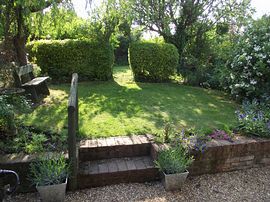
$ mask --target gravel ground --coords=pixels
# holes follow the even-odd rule
[[[213,202],[222,201],[250,201],[254,202],[265,201],[270,202],[270,167],[266,167],[264,168],[260,168],[237,171],[233,172],[205,175],[194,177],[190,177],[181,191],[166,192],[160,182],[149,183],[141,184],[137,183],[116,185],[97,188],[87,189],[75,192],[68,192],[66,198],[66,202],[102,202],[111,201],[115,202],[136,201],[143,201],[147,202],[154,201],[162,202],[169,201],[215,201]],[[9,202],[35,202],[40,200],[37,193],[31,194],[19,194],[7,200]]]

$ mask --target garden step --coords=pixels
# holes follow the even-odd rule
[[[104,138],[88,140],[84,140],[80,142],[79,154],[79,158],[80,162],[105,159],[114,158],[128,157],[141,156],[146,156],[150,154],[151,145],[152,139],[153,141],[153,136],[149,135],[139,135],[137,136],[126,136],[116,137]]]
[[[159,178],[159,174],[158,169],[154,167],[153,159],[149,156],[141,156],[139,157],[132,157],[116,158],[99,160],[82,162],[79,166],[78,185],[79,189],[87,188],[92,187],[103,186],[113,184],[135,182],[144,182],[158,180]]]

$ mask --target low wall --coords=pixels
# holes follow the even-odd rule
[[[0,169],[5,169],[12,170],[18,173],[20,180],[20,184],[18,188],[17,192],[30,192],[35,191],[35,188],[31,183],[28,178],[29,173],[30,163],[31,162],[38,156],[34,155],[16,154],[15,154],[10,154],[6,155],[0,156]],[[5,177],[1,180],[4,180],[4,184],[11,184],[11,186],[15,183],[15,179],[12,175],[12,177]]]
[[[234,142],[230,142],[222,140],[213,140],[207,143],[207,149],[203,153],[194,151],[192,152],[194,156],[195,160],[189,169],[191,175],[196,175],[212,173],[225,172],[244,169],[258,167],[266,166],[270,166],[270,140],[256,138],[256,139],[244,137],[240,137],[235,138]],[[12,154],[8,155],[4,155],[0,156],[0,169],[10,169],[16,171],[19,175],[21,183],[17,192],[28,192],[35,191],[35,188],[33,187],[28,179],[29,169],[30,162],[38,156],[35,155]],[[156,159],[158,151],[167,146],[154,143],[152,143],[151,150],[151,154],[154,159]]]
[[[251,138],[240,136],[236,136],[233,142],[222,140],[213,140],[207,143],[207,149],[203,153],[201,152],[191,151],[194,156],[195,160],[189,169],[190,175],[196,175],[214,173],[231,171],[264,166],[270,166],[270,140],[257,138]],[[156,158],[158,150],[165,146],[153,144],[152,149],[152,154],[153,158]]]
[[[30,163],[37,159],[39,155],[42,156],[50,156],[54,154],[55,153],[49,152],[45,152],[45,153],[37,155],[38,154],[28,155],[22,153],[20,154],[14,154],[0,155],[0,169],[11,170],[15,171],[19,176],[20,180],[20,185],[19,185],[17,190],[15,191],[18,193],[28,192],[32,192],[36,191],[35,187],[31,182],[29,179]],[[11,186],[15,184],[15,178],[12,174],[2,178],[0,178],[1,181],[2,179],[4,184],[10,184]],[[68,159],[68,156],[65,152],[65,158]]]

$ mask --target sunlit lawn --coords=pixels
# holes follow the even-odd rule
[[[111,136],[135,134],[150,133],[154,134],[161,133],[166,122],[172,122],[179,129],[183,127],[193,127],[200,129],[221,128],[225,125],[232,126],[235,122],[234,112],[237,106],[231,101],[221,92],[170,83],[134,83],[132,74],[128,67],[116,67],[114,70],[114,81],[102,82],[88,82],[79,84],[79,98],[80,134],[84,137],[92,137]],[[59,132],[66,132],[67,124],[67,103],[69,88],[68,84],[50,86],[51,96],[45,99],[45,104],[39,107],[29,115],[24,117],[26,125],[33,125],[40,128],[48,129]]]

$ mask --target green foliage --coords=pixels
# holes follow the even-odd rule
[[[170,174],[181,173],[185,172],[188,167],[190,166],[193,161],[193,157],[189,156],[188,151],[188,150],[183,147],[179,146],[175,147],[173,147],[166,149],[163,150],[158,153],[158,157],[156,161],[155,162],[157,168],[159,168],[159,170],[167,174]]]
[[[66,162],[65,156],[62,154],[58,155],[48,156],[38,158],[36,161],[30,164],[30,173],[29,178],[32,182],[33,184],[37,186],[41,186],[54,185],[64,183],[67,177],[68,177],[69,171],[68,165]]]
[[[27,154],[31,154],[43,152],[47,151],[49,152],[58,151],[56,152],[62,151],[66,149],[67,142],[67,138],[66,133],[62,133],[60,134],[49,132],[47,131],[29,127],[21,126],[19,125],[17,130],[18,130],[17,134],[11,137],[12,136],[7,136],[3,135],[1,138],[0,149],[1,147],[0,152],[7,153],[7,154],[14,153],[20,153],[22,152]]]
[[[56,40],[71,39],[76,39],[89,38],[93,35],[93,31],[91,28],[91,23],[88,21],[77,16],[73,8],[60,7],[57,9],[51,9],[43,14],[39,12],[31,14],[31,23],[30,38],[31,40],[36,39],[34,40],[41,39],[52,39]]]
[[[130,44],[129,55],[129,59],[131,68],[134,74],[135,81],[152,81],[156,82],[165,81],[169,80],[170,76],[173,76],[176,72],[176,70],[178,63],[179,56],[176,48],[174,45],[165,43],[158,43],[160,44],[142,42],[139,42]]]
[[[246,98],[251,98],[251,99],[255,97],[259,98],[264,95],[269,96],[270,94],[270,27],[270,16],[264,16],[260,19],[255,21],[249,25],[240,38],[236,46],[228,65],[228,69],[230,70],[228,77],[228,86],[225,86],[235,98],[241,99]]]
[[[218,33],[223,34],[227,29],[226,24],[236,24],[237,29],[240,29],[250,16],[252,11],[251,7],[250,0],[245,0],[241,1],[235,0],[226,0],[222,1],[218,0],[200,0],[196,1],[184,0],[179,1],[171,0],[132,0],[134,9],[136,12],[136,19],[140,25],[146,26],[149,30],[154,31],[164,38],[165,42],[174,44],[177,47],[180,58],[180,65],[178,71],[180,74],[180,67],[182,68],[182,72],[189,71],[190,67],[185,65],[186,62],[191,63],[194,70],[198,64],[202,66],[207,62],[207,57],[205,60],[202,56],[207,53],[207,51],[201,55],[198,49],[196,54],[196,49],[204,48],[204,38],[207,32],[213,29],[218,23]],[[201,80],[201,76],[204,76],[204,72],[205,66],[197,71],[195,76],[188,72],[185,74],[193,78],[186,78],[193,83],[201,83],[196,81],[197,78]],[[190,49],[190,45],[195,47],[195,51]]]
[[[178,146],[182,146],[189,150],[193,150],[202,152],[203,153],[207,147],[207,142],[210,141],[210,138],[206,135],[212,133],[212,129],[208,128],[200,129],[190,128],[186,128],[188,129],[182,129],[181,132],[176,132],[174,136],[171,140],[172,145]]]
[[[28,141],[27,144],[25,148],[26,153],[35,153],[44,151],[44,143],[48,140],[44,134],[40,134],[32,133],[32,139],[29,143]]]
[[[245,134],[249,135],[253,135],[261,137],[270,137],[270,105],[262,102],[260,103],[255,99],[252,101],[244,101],[240,110],[236,111],[237,116],[238,120],[238,129]]]
[[[55,40],[49,41],[43,41],[39,41],[31,42],[28,47],[30,54],[30,58],[38,64],[41,68],[42,72],[47,74],[55,81],[62,82],[69,81],[72,73],[77,72],[80,76],[80,80],[108,80],[112,78],[112,68],[114,57],[113,52],[111,47],[108,43],[104,42],[100,42],[85,40],[69,40],[59,41]]]
[[[28,103],[25,98],[26,97],[20,96],[15,96],[1,95],[0,98],[0,131],[4,131],[8,133],[10,133],[15,132],[11,130],[16,130],[16,115],[17,115],[24,112],[28,112],[30,108],[29,104]]]

